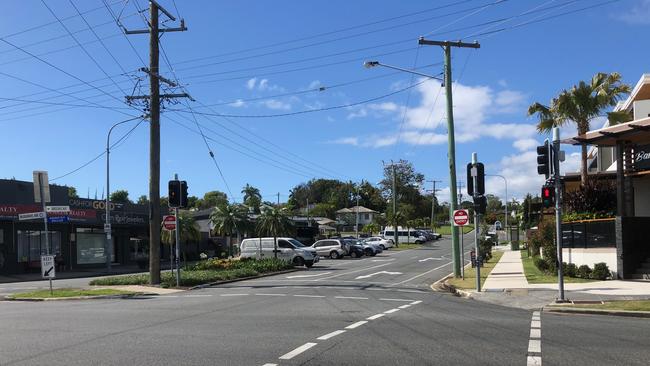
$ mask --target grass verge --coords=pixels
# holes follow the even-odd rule
[[[392,246],[394,247],[390,248],[390,251],[400,251],[412,249],[417,249],[422,248],[422,245],[420,244],[408,243],[399,243],[399,247]]]
[[[181,280],[180,285],[184,287],[189,287],[209,283],[253,276],[281,271],[291,269],[294,267],[291,263],[278,259],[246,260],[227,260],[211,259],[209,260],[201,261],[196,264],[181,271]],[[146,285],[150,283],[150,279],[149,274],[139,274],[137,275],[130,275],[109,277],[96,279],[91,281],[89,285],[98,285],[102,286],[117,285]],[[176,282],[175,276],[170,272],[163,272],[161,275],[161,287],[176,287]]]
[[[445,226],[437,227],[435,231],[436,232],[443,235],[451,235],[451,226],[447,225]],[[462,227],[463,233],[464,234],[468,233],[473,230],[473,226],[471,225],[467,225],[469,226],[464,226]]]
[[[470,266],[466,266],[464,279],[460,278],[452,278],[448,280],[448,284],[460,289],[476,289],[476,270]],[[500,251],[492,251],[492,258],[481,267],[481,286],[483,284],[492,270],[496,265],[504,253]]]
[[[27,299],[50,298],[63,298],[74,297],[97,296],[126,295],[134,294],[134,292],[111,289],[81,289],[66,288],[62,289],[54,289],[52,295],[49,290],[40,290],[28,292],[12,294],[8,298],[17,299]]]
[[[563,304],[562,308],[583,308],[601,310],[613,310],[636,311],[646,311],[650,312],[650,300],[617,300],[613,301],[608,301],[601,304],[576,304],[569,306]]]
[[[554,275],[549,275],[539,270],[534,264],[534,257],[529,257],[526,250],[520,250],[521,254],[522,262],[524,268],[524,272],[527,279],[528,283],[534,284],[551,283],[558,283],[558,277]],[[564,283],[579,283],[592,282],[595,280],[564,276]]]

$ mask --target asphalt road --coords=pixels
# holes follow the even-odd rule
[[[63,301],[53,302],[0,302],[0,365],[150,365],[169,364],[194,365],[524,365],[541,360],[545,365],[646,365],[650,356],[650,320],[591,316],[562,316],[503,307],[431,292],[429,285],[451,272],[450,240],[440,240],[424,250],[388,251],[374,257],[360,259],[324,260],[312,269],[178,294],[126,300]]]

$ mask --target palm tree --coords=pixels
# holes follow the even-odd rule
[[[398,226],[400,222],[404,221],[404,215],[402,211],[398,210],[396,212],[392,212],[392,211],[388,213],[388,220],[393,226],[393,228],[395,235],[395,247],[399,247],[398,230]]]
[[[241,192],[243,195],[243,202],[247,205],[253,208],[254,213],[259,213],[259,208],[262,201],[262,197],[259,188],[254,187],[247,183],[245,187],[243,188]]]
[[[363,227],[363,231],[371,236],[374,232],[378,232],[380,229],[378,224],[373,222],[367,224]]]
[[[265,235],[273,236],[274,240],[274,255],[277,259],[277,236],[287,235],[292,230],[292,224],[286,212],[286,209],[277,208],[266,208],[258,218],[257,227],[260,236]]]
[[[210,216],[210,221],[214,228],[215,233],[226,236],[229,250],[229,257],[232,257],[232,249],[231,238],[234,233],[241,233],[241,231],[244,227],[247,220],[247,214],[242,205],[233,205],[226,203],[222,203],[216,207]]]
[[[590,121],[602,115],[606,109],[616,105],[621,98],[630,92],[629,85],[622,83],[620,74],[616,73],[609,74],[603,73],[597,73],[592,78],[590,82],[580,81],[578,85],[574,85],[570,90],[564,90],[552,100],[549,106],[537,102],[529,106],[528,115],[537,115],[539,119],[537,130],[541,133],[548,133],[554,127],[562,126],[570,122],[576,123],[578,134],[582,135],[587,133],[590,129]],[[587,146],[583,143],[581,147],[581,184],[585,186],[587,179]],[[629,116],[624,112],[609,112],[607,114],[610,124],[614,124],[629,120]]]
[[[200,231],[198,226],[195,220],[192,215],[188,212],[179,212],[180,242],[182,243],[186,243],[189,241],[194,241],[196,242],[200,240]],[[163,230],[161,234],[161,241],[165,244],[172,245],[175,241],[175,230]],[[185,257],[185,254],[182,255]]]

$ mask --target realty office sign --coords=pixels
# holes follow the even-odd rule
[[[650,145],[645,145],[643,146],[639,146],[634,149],[633,165],[635,170],[650,170]]]

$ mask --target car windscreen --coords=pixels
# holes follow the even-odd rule
[[[295,246],[293,247],[299,248],[301,247],[305,247],[305,245],[299,241],[294,239],[290,239],[289,242]]]

